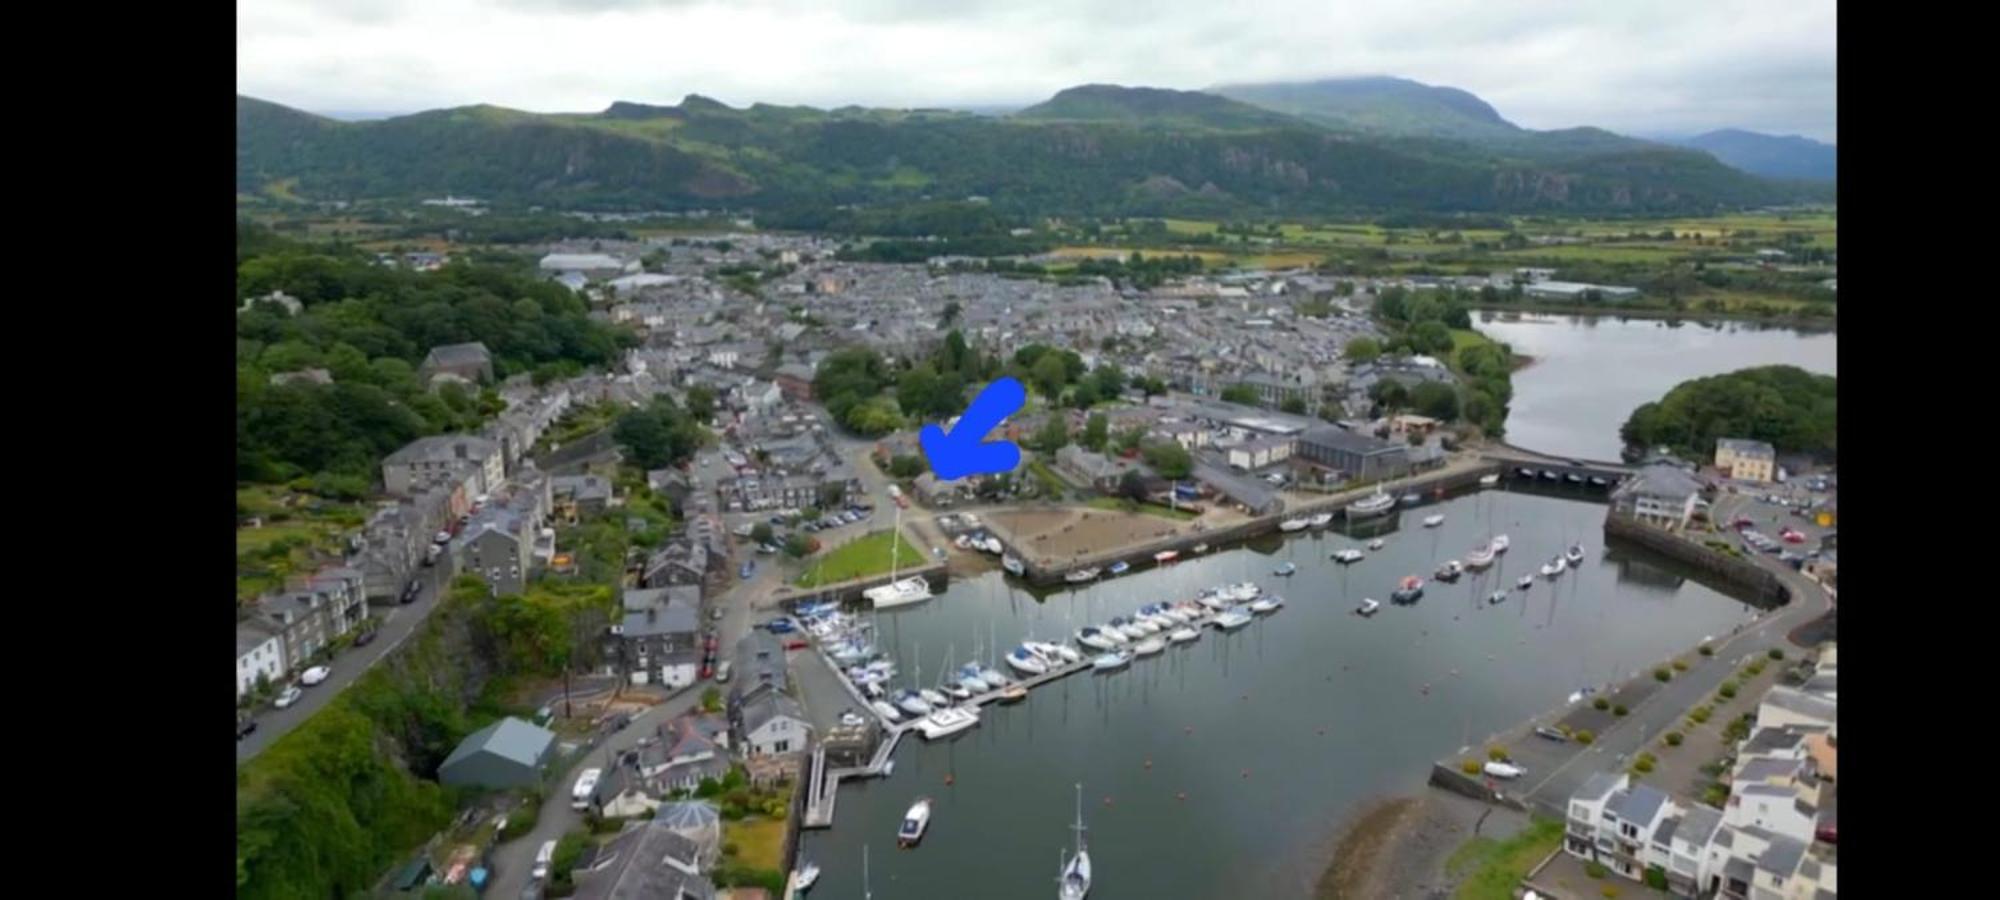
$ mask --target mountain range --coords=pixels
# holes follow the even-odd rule
[[[342,121],[239,95],[237,190],[257,194],[282,181],[290,194],[310,198],[406,197],[447,193],[553,205],[619,207],[699,206],[778,210],[986,197],[997,210],[1022,214],[1157,215],[1311,214],[1388,211],[1671,213],[1831,199],[1831,188],[1757,177],[1724,165],[1708,153],[1585,128],[1543,132],[1518,128],[1470,93],[1395,79],[1347,79],[1321,82],[1226,86],[1207,92],[1096,85],[1068,88],[1043,102],[1000,117],[952,110],[732,106],[694,94],[671,106],[620,101],[597,113],[543,114],[482,105],[430,111],[375,121]]]

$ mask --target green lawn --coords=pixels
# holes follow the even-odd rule
[[[797,586],[809,588],[850,579],[889,572],[893,562],[905,570],[926,563],[925,553],[899,534],[892,537],[892,531],[885,530],[870,534],[827,552],[812,563],[797,582]],[[900,550],[894,550],[894,544],[900,544]]]
[[[261,517],[262,526],[236,528],[238,599],[247,599],[282,586],[285,578],[311,567],[316,553],[326,559],[336,558],[342,553],[342,538],[365,521],[361,505],[326,500],[272,485],[243,485],[236,491],[240,515]]]
[[[1446,863],[1447,873],[1466,877],[1454,894],[1455,900],[1512,900],[1521,881],[1535,865],[1560,846],[1564,829],[1562,820],[1536,818],[1528,828],[1505,840],[1496,840],[1480,836],[1471,838],[1454,851]]]
[[[1189,510],[1174,509],[1163,505],[1149,503],[1139,506],[1138,512],[1145,514],[1182,521],[1193,520],[1197,514]],[[1125,499],[1116,497],[1095,497],[1086,502],[1088,506],[1099,509],[1121,512],[1125,510]]]
[[[736,845],[738,852],[734,858],[740,865],[783,872],[782,852],[785,835],[785,821],[756,816],[734,821],[724,821],[724,842]]]

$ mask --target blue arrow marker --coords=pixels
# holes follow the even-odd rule
[[[939,479],[947,481],[959,479],[970,475],[1009,472],[1020,464],[1020,450],[1010,441],[983,442],[986,435],[1005,418],[1022,408],[1026,399],[1025,389],[1017,379],[1001,377],[984,388],[958,420],[949,434],[937,424],[924,425],[920,433],[920,443],[933,471]]]

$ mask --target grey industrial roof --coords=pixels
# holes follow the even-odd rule
[[[1620,486],[1620,494],[1637,493],[1648,495],[1681,498],[1702,491],[1702,483],[1684,470],[1660,462],[1644,467],[1635,477],[1628,480]]]
[[[441,768],[480,752],[490,753],[527,766],[535,766],[555,739],[554,733],[517,718],[506,717],[483,728],[466,737],[443,762]]]
[[[624,637],[647,637],[666,634],[688,634],[699,630],[700,588],[690,585],[660,588],[626,590],[623,599],[625,614],[621,624]]]
[[[1599,772],[1591,775],[1577,790],[1571,799],[1589,802],[1602,801],[1620,786],[1622,776],[1616,773],[1606,772]]]
[[[1666,794],[1645,784],[1634,784],[1613,795],[1606,807],[1627,821],[1635,823],[1650,823],[1669,799]]]
[[[1307,430],[1299,437],[1302,441],[1362,455],[1370,455],[1398,450],[1399,446],[1364,433],[1350,431],[1331,424],[1321,424]]]
[[[1775,686],[1768,691],[1762,702],[1779,708],[1831,722],[1836,718],[1837,706],[1836,702],[1786,686]]]

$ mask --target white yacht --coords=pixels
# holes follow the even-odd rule
[[[792,886],[794,893],[803,893],[809,890],[816,882],[820,874],[820,868],[814,863],[806,862],[795,872],[792,881]]]
[[[1123,642],[1122,637],[1114,639],[1108,631],[1102,630],[1095,626],[1086,626],[1078,631],[1076,638],[1079,643],[1094,649],[1107,651],[1113,649],[1119,644]]]
[[[911,577],[893,582],[889,584],[865,590],[862,594],[878,609],[888,608],[915,603],[930,599],[933,595],[927,582],[921,577]]]
[[[926,830],[931,817],[931,800],[927,797],[918,799],[908,811],[898,831],[899,846],[908,847],[913,846],[920,841]]]
[[[1379,610],[1380,606],[1379,602],[1372,598],[1365,598],[1355,612],[1360,615],[1365,616],[1371,616]]]
[[[1311,527],[1317,528],[1329,525],[1334,517],[1334,514],[1330,512],[1322,512],[1314,514],[1309,517],[1309,523]]]
[[[1565,559],[1570,567],[1575,567],[1580,565],[1585,559],[1585,554],[1581,544],[1572,544],[1568,549],[1565,555]]]
[[[950,704],[951,698],[945,693],[935,688],[923,688],[918,691],[919,696],[934,709],[942,709]]]
[[[1476,548],[1469,552],[1464,565],[1469,569],[1478,570],[1485,569],[1495,561],[1496,557],[1490,546]]]
[[[1533,575],[1523,575],[1517,582],[1517,588],[1524,590],[1530,589],[1534,583]]]
[[[870,703],[870,707],[882,718],[891,723],[901,722],[902,715],[892,706],[885,701],[875,700]]]
[[[1253,613],[1268,613],[1274,611],[1283,605],[1283,598],[1276,595],[1266,595],[1248,605],[1248,609]]]
[[[1097,567],[1087,567],[1082,569],[1075,570],[1064,575],[1067,583],[1083,583],[1093,580],[1101,573]]]
[[[1310,522],[1308,518],[1302,517],[1283,520],[1279,527],[1281,531],[1289,533],[1304,530],[1309,526]]]
[[[934,740],[964,731],[978,724],[979,719],[975,711],[962,708],[945,708],[917,721],[916,727],[926,740]]]
[[[1373,551],[1379,551],[1386,545],[1386,541],[1378,537],[1369,541],[1367,545],[1368,550]]]
[[[1352,548],[1346,548],[1332,554],[1332,559],[1344,564],[1351,564],[1359,561],[1365,557],[1365,554]]]
[[[1183,625],[1168,634],[1168,642],[1173,643],[1183,643],[1198,640],[1199,632],[1194,626]]]
[[[996,689],[1000,688],[1012,683],[1012,679],[996,668],[982,667],[980,673],[980,677],[991,686]]]
[[[1422,522],[1423,526],[1428,528],[1433,527],[1438,527],[1444,522],[1445,518],[1443,514],[1434,514],[1423,519]]]
[[[897,694],[895,700],[895,706],[902,711],[912,717],[928,715],[933,711],[930,706],[916,691],[904,690]]]
[[[1345,510],[1347,517],[1351,520],[1378,516],[1393,510],[1396,504],[1395,498],[1385,492],[1378,486],[1375,493],[1348,505]]]
[[[1157,637],[1151,637],[1134,645],[1133,652],[1136,656],[1149,656],[1162,652],[1166,645],[1164,641]]]
[[[1501,476],[1497,473],[1491,473],[1480,477],[1478,483],[1481,488],[1489,488],[1498,484]]]
[[[1025,570],[1024,562],[1021,558],[1011,555],[1003,556],[1002,563],[1003,569],[1009,573],[1018,576],[1023,575]]]
[[[1491,541],[1489,546],[1494,554],[1504,554],[1509,548],[1510,542],[1507,534],[1501,534],[1494,537]]]
[[[1072,827],[1076,834],[1076,853],[1060,864],[1059,889],[1059,900],[1084,900],[1090,889],[1092,880],[1091,863],[1083,836],[1085,829],[1081,815],[1081,783],[1076,785],[1077,793],[1077,822]]]
[[[1215,618],[1214,623],[1222,631],[1231,631],[1239,629],[1249,624],[1253,619],[1253,615],[1237,610],[1231,610],[1222,613]]]
[[[1093,668],[1097,670],[1114,670],[1130,664],[1131,654],[1121,650],[1101,655],[1093,659]]]
[[[1048,665],[1044,660],[1025,646],[1018,646],[1006,655],[1005,660],[1008,665],[1024,675],[1033,676],[1045,674],[1048,670]]]

